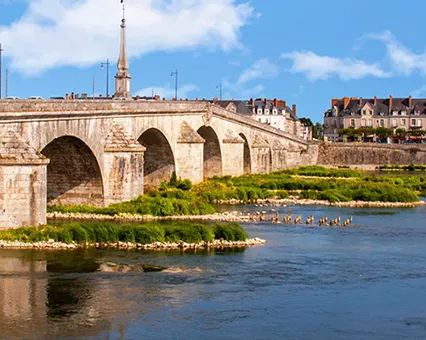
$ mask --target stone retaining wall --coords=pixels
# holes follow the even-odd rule
[[[318,149],[318,165],[341,166],[351,166],[358,165],[362,166],[373,165],[384,165],[388,164],[395,165],[426,164],[426,145],[419,144],[419,145],[414,144],[410,145],[394,144],[364,143],[322,143]]]

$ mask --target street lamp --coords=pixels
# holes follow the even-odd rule
[[[1,43],[0,44],[0,100],[2,97],[2,51],[3,51]]]
[[[108,58],[107,61],[101,63],[101,68],[103,69],[105,65],[106,67],[106,96],[108,99],[109,95],[109,67],[110,63]]]
[[[174,75],[175,77],[175,99],[178,100],[177,96],[178,86],[178,71],[176,68],[176,71],[172,72],[171,73],[172,78]]]
[[[219,89],[220,91],[220,100],[222,100],[222,93],[223,87],[222,82],[218,85],[217,85],[216,89]]]

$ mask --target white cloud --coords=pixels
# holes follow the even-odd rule
[[[251,81],[259,79],[273,79],[277,77],[279,72],[278,66],[272,63],[268,59],[264,58],[257,61],[249,68],[243,71],[238,80],[236,84],[244,84]]]
[[[175,88],[169,84],[164,85],[166,86],[160,87],[156,86],[152,87],[148,87],[140,90],[135,94],[141,96],[146,96],[150,97],[154,92],[154,95],[158,95],[162,98],[170,99],[175,97]],[[190,93],[199,91],[198,85],[190,84],[186,84],[178,88],[178,98],[185,99],[189,97],[188,94]]]
[[[226,91],[225,94],[226,97],[238,97],[242,98],[253,97],[263,95],[266,88],[264,84],[259,83],[257,84],[252,84],[256,81],[273,79],[277,77],[279,73],[279,67],[275,64],[271,62],[266,58],[263,58],[258,60],[251,66],[243,70],[236,81],[233,82],[226,80],[222,82]],[[240,64],[233,64],[236,66]]]
[[[122,11],[118,0],[28,0],[28,8],[19,20],[7,26],[0,26],[0,40],[3,44],[6,56],[11,58],[12,67],[26,74],[36,74],[50,68],[65,66],[77,66],[84,67],[105,60],[108,56],[117,58]],[[254,9],[249,3],[235,4],[235,0],[157,0],[127,0],[126,18],[127,16],[128,57],[137,57],[149,52],[158,51],[170,51],[203,47],[227,51],[237,48],[243,48],[239,41],[240,29],[254,13]]]
[[[290,53],[283,53],[281,56],[282,59],[289,59],[293,62],[289,72],[296,73],[303,73],[311,81],[328,79],[333,76],[336,76],[344,80],[361,79],[370,76],[381,78],[389,77],[390,73],[386,72],[379,64],[368,64],[367,62],[360,60],[348,58],[338,58],[326,56],[322,56],[310,51],[294,51]]]
[[[410,92],[411,96],[415,97],[419,97],[423,95],[426,91],[426,85],[424,85],[419,88],[412,91]]]
[[[380,34],[369,34],[362,38],[365,39],[371,39],[381,41],[386,45],[387,57],[391,63],[391,67],[398,73],[406,75],[409,75],[416,71],[420,72],[424,75],[426,75],[426,52],[420,53],[417,54],[405,46],[394,37],[390,31],[386,31]]]

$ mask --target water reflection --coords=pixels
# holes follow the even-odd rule
[[[61,337],[103,339],[161,339],[168,338],[209,339],[228,338],[275,339],[290,338],[309,339],[313,337],[327,339],[394,338],[425,338],[426,295],[421,293],[426,285],[426,250],[424,246],[426,207],[411,209],[363,209],[328,207],[297,207],[291,207],[293,214],[324,216],[354,216],[354,224],[349,228],[292,226],[263,223],[246,225],[250,236],[257,236],[269,240],[265,246],[244,249],[164,252],[95,250],[65,252],[21,251],[0,250],[0,337],[12,339],[41,339]],[[167,267],[163,272],[144,272],[142,267],[147,264]],[[250,211],[264,208],[249,206],[232,208]],[[286,207],[278,209],[280,214],[286,213]],[[104,268],[122,268],[109,271]]]

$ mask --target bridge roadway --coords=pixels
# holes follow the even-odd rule
[[[0,104],[0,131],[4,145],[0,152],[0,206],[3,210],[3,225],[11,223],[15,225],[44,223],[46,204],[88,204],[102,206],[131,199],[139,195],[148,188],[156,186],[176,172],[178,178],[188,178],[194,183],[200,183],[204,178],[220,175],[236,176],[249,173],[265,173],[275,170],[301,165],[316,164],[317,148],[301,139],[241,115],[227,111],[219,106],[203,101],[128,101],[106,100],[2,100]],[[15,215],[16,208],[26,212],[20,217]]]

